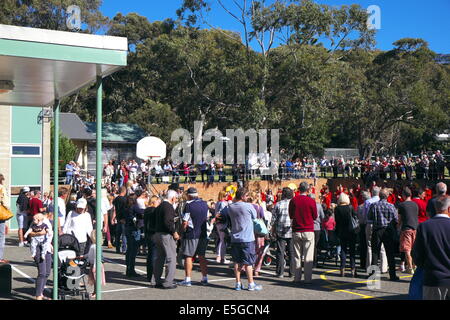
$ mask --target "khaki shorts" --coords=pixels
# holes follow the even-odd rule
[[[413,245],[415,241],[416,235],[416,230],[413,230],[409,229],[411,230],[406,230],[401,232],[400,237],[400,252],[411,252]]]

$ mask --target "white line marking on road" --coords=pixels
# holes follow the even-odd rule
[[[104,261],[115,264],[121,266],[125,268],[127,268],[127,266],[111,260],[106,258],[103,258]],[[135,269],[135,271],[145,274],[147,274],[146,272],[138,269]]]
[[[226,281],[235,280],[235,278],[223,278],[225,279],[220,279],[208,280],[208,282],[215,282]]]
[[[102,291],[102,293],[109,293],[125,291],[139,290],[144,289],[148,289],[152,287],[137,287],[135,288],[130,288],[118,289],[112,290]]]
[[[12,270],[16,272],[22,276],[26,278],[32,282],[33,283],[37,282],[30,276],[18,269],[15,265],[11,265]],[[51,290],[47,288],[44,288],[44,290],[50,293],[51,293]]]

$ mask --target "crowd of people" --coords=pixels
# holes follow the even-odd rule
[[[207,162],[203,160],[199,164],[177,163],[171,160],[151,161],[143,161],[139,163],[134,159],[120,161],[111,160],[104,166],[102,184],[107,188],[119,188],[123,186],[129,188],[144,187],[149,183],[194,183],[198,181],[204,183],[225,182],[230,181],[235,182],[252,180],[258,178],[269,181],[325,177],[333,178],[344,177],[362,178],[366,184],[379,180],[405,180],[422,179],[434,181],[445,179],[445,168],[450,172],[450,159],[445,159],[442,153],[438,150],[429,154],[424,153],[415,158],[406,156],[390,157],[375,157],[369,160],[361,160],[357,158],[332,157],[319,159],[311,158],[297,158],[282,160],[277,166],[276,174],[265,174],[266,165],[262,165],[257,161],[251,161],[247,160],[246,164],[236,164],[228,166],[221,162]],[[95,177],[88,171],[82,170],[79,164],[71,160],[65,167],[65,185],[71,185],[77,191],[87,187],[92,188],[95,184]]]
[[[444,299],[449,294],[450,282],[450,208],[450,201],[445,183],[440,182],[433,188],[422,189],[411,182],[407,187],[390,189],[383,185],[378,186],[374,183],[368,188],[358,185],[347,188],[340,185],[334,191],[324,184],[320,190],[303,181],[299,186],[293,184],[277,190],[253,191],[242,188],[219,192],[217,199],[203,200],[194,186],[185,191],[178,183],[173,183],[161,194],[153,194],[144,187],[128,188],[126,184],[116,188],[102,188],[102,221],[96,222],[96,193],[89,185],[70,194],[65,187],[58,192],[58,214],[53,213],[51,194],[42,195],[24,188],[17,200],[17,213],[19,246],[30,245],[33,258],[38,266],[38,278],[36,282],[36,297],[42,300],[44,287],[51,268],[51,245],[42,245],[52,238],[52,220],[58,218],[58,234],[74,234],[85,253],[89,254],[96,223],[101,223],[104,241],[103,245],[125,255],[126,277],[141,277],[135,270],[136,257],[140,254],[146,256],[147,279],[155,288],[174,289],[178,286],[192,286],[193,264],[198,261],[201,272],[200,284],[208,285],[208,251],[216,257],[216,263],[225,264],[234,263],[235,291],[244,289],[241,276],[242,272],[246,273],[248,283],[246,287],[249,291],[260,291],[263,287],[255,282],[261,277],[265,259],[273,251],[276,264],[276,277],[290,277],[294,283],[308,285],[312,283],[313,269],[321,267],[320,262],[334,257],[340,262],[340,275],[345,276],[346,268],[350,266],[350,277],[371,276],[377,271],[389,274],[390,281],[399,281],[398,271],[413,275],[417,267],[424,270],[424,299]],[[183,281],[176,283],[174,275],[178,264],[186,272]],[[92,271],[90,280],[95,281]],[[135,170],[132,178],[139,174]]]

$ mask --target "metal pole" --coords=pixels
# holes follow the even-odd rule
[[[54,176],[53,215],[53,300],[58,300],[58,254],[59,218],[58,198],[59,184],[59,148],[60,114],[60,101],[56,99],[55,103],[54,122],[54,133],[53,137],[54,141]]]
[[[96,285],[96,300],[101,300],[102,268],[102,223],[103,219],[101,210],[101,206],[102,168],[102,77],[97,75],[97,82],[96,86],[97,92],[97,117],[96,140],[96,238]]]

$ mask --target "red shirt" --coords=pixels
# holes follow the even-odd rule
[[[419,198],[414,198],[411,200],[417,204],[419,209],[418,216],[418,222],[421,223],[429,219],[428,215],[427,217],[426,208],[427,206],[426,201]]]
[[[390,194],[387,200],[387,202],[388,202],[395,205],[396,201],[396,196],[394,194]]]
[[[328,210],[331,206],[332,198],[332,194],[333,193],[329,192],[324,196],[324,201],[326,205],[326,206]]]
[[[306,195],[300,195],[295,197],[290,201],[289,206],[289,215],[292,220],[292,232],[314,232],[314,220],[318,218],[316,201]]]
[[[336,223],[333,217],[331,216],[329,217],[324,219],[322,223],[323,228],[328,231],[333,231],[335,229]]]
[[[425,197],[425,201],[428,202],[431,198],[432,200],[433,195],[432,197],[432,190],[427,188],[425,191],[426,195]]]
[[[355,210],[355,212],[358,208],[358,201],[356,197],[354,196],[352,196],[351,199],[351,203],[353,207]]]
[[[39,209],[43,208],[43,203],[40,199],[36,198],[31,198],[29,204],[30,208],[30,212],[33,216],[38,213],[41,213]]]
[[[263,192],[261,192],[261,199],[264,203],[266,200],[266,194]]]

